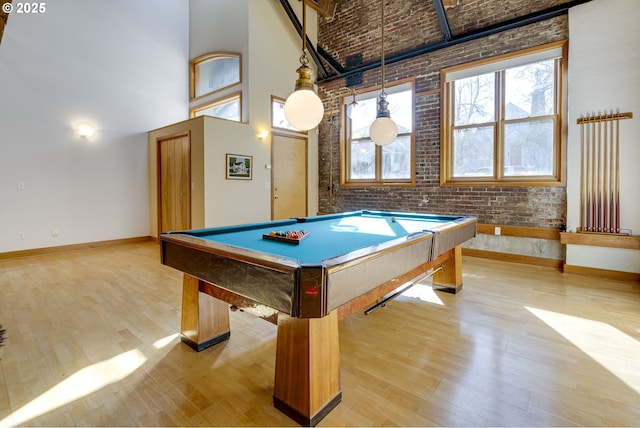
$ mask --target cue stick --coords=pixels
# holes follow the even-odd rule
[[[596,168],[596,154],[595,150],[596,144],[596,134],[597,128],[595,122],[592,122],[591,147],[591,182],[592,180],[591,189],[592,194],[591,199],[591,226],[590,231],[595,232],[596,230],[596,176],[597,176],[595,168]]]
[[[593,156],[592,152],[593,140],[593,131],[595,130],[595,126],[593,122],[590,122],[589,126],[589,138],[587,141],[587,232],[593,232],[593,164]]]
[[[585,125],[580,123],[581,135],[581,191],[580,200],[581,214],[580,225],[582,230],[586,230],[586,199],[585,195],[586,191],[585,161]]]
[[[620,233],[620,184],[619,161],[619,123],[620,123],[619,119],[615,119],[616,126],[616,130],[615,134],[616,142],[616,166],[615,170],[616,178],[616,212],[615,229],[615,233]]]
[[[408,290],[417,284],[424,279],[428,278],[432,276],[443,269],[442,264],[429,273],[422,274],[408,285],[401,290],[394,293],[384,298],[380,301],[363,312],[367,315],[381,307],[385,307],[387,302],[394,299]]]
[[[601,233],[602,229],[601,204],[601,146],[602,122],[598,121],[596,125],[597,129],[596,146],[596,173],[595,177],[596,181],[596,199],[595,203],[596,215],[596,231]]]
[[[610,139],[609,137],[610,145],[610,162],[609,181],[610,185],[609,192],[610,215],[609,222],[609,233],[615,233],[615,202],[614,198],[615,180],[615,168],[614,157],[615,153],[614,138],[614,127],[612,122],[609,127]]]
[[[603,190],[602,194],[603,206],[603,219],[602,232],[608,232],[608,219],[610,216],[609,210],[608,191],[610,184],[608,181],[608,146],[607,131],[609,127],[609,122],[608,120],[604,122],[603,145],[603,178],[602,176],[603,184]]]

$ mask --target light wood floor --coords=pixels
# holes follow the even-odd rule
[[[414,288],[411,296],[404,296],[367,316],[358,313],[340,323],[342,402],[319,425],[325,426],[640,426],[640,284],[605,280],[536,267],[464,257],[464,288],[459,295],[433,293],[427,285]],[[179,341],[181,273],[160,265],[158,245],[151,242],[0,261],[0,322],[7,330],[6,346],[0,348],[0,426],[76,426],[283,426],[296,425],[272,406],[276,327],[247,313],[231,312],[231,340],[198,354]]]

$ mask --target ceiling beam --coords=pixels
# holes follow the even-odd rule
[[[452,36],[445,10],[442,0],[433,0],[434,9],[435,9],[439,24],[445,40],[447,42],[451,40]]]
[[[462,35],[454,37],[449,41],[443,40],[436,42],[422,45],[412,49],[385,58],[385,64],[388,64],[408,59],[449,47],[506,31],[546,20],[567,14],[569,9],[575,6],[590,2],[592,0],[573,0],[573,1],[530,14],[488,27],[468,32]],[[348,69],[345,72],[319,79],[317,83],[325,83],[377,68],[381,67],[381,61],[379,60]]]
[[[327,78],[329,75],[327,70],[314,46],[306,35],[305,33],[307,49],[318,69],[318,78]],[[288,0],[279,0],[282,6],[297,32],[301,40],[303,36],[302,26]],[[342,70],[334,70],[334,71],[340,74]],[[332,63],[327,60],[330,65]],[[343,68],[342,72],[344,72]]]

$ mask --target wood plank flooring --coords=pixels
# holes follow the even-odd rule
[[[640,426],[640,284],[559,273],[553,269],[464,257],[464,289],[458,295],[435,292],[423,284],[370,315],[356,314],[340,322],[342,401],[319,426]],[[231,312],[231,340],[197,354],[179,341],[182,274],[159,263],[159,245],[150,242],[0,261],[0,322],[7,330],[5,346],[0,348],[0,426],[294,426],[294,422],[272,406],[276,326],[246,313]]]

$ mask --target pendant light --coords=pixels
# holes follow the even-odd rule
[[[371,125],[369,131],[369,136],[374,143],[381,146],[387,145],[395,141],[398,133],[398,129],[396,124],[391,118],[386,99],[387,95],[385,91],[385,67],[384,44],[384,0],[381,0],[381,61],[382,87],[379,99],[376,119]]]
[[[298,77],[295,84],[295,90],[287,99],[284,106],[284,113],[286,118],[290,125],[301,131],[306,131],[316,127],[322,119],[324,114],[324,105],[315,91],[314,83],[311,77],[312,70],[308,65],[309,61],[306,52],[306,0],[302,0],[302,54],[300,57],[301,66],[296,70]]]

